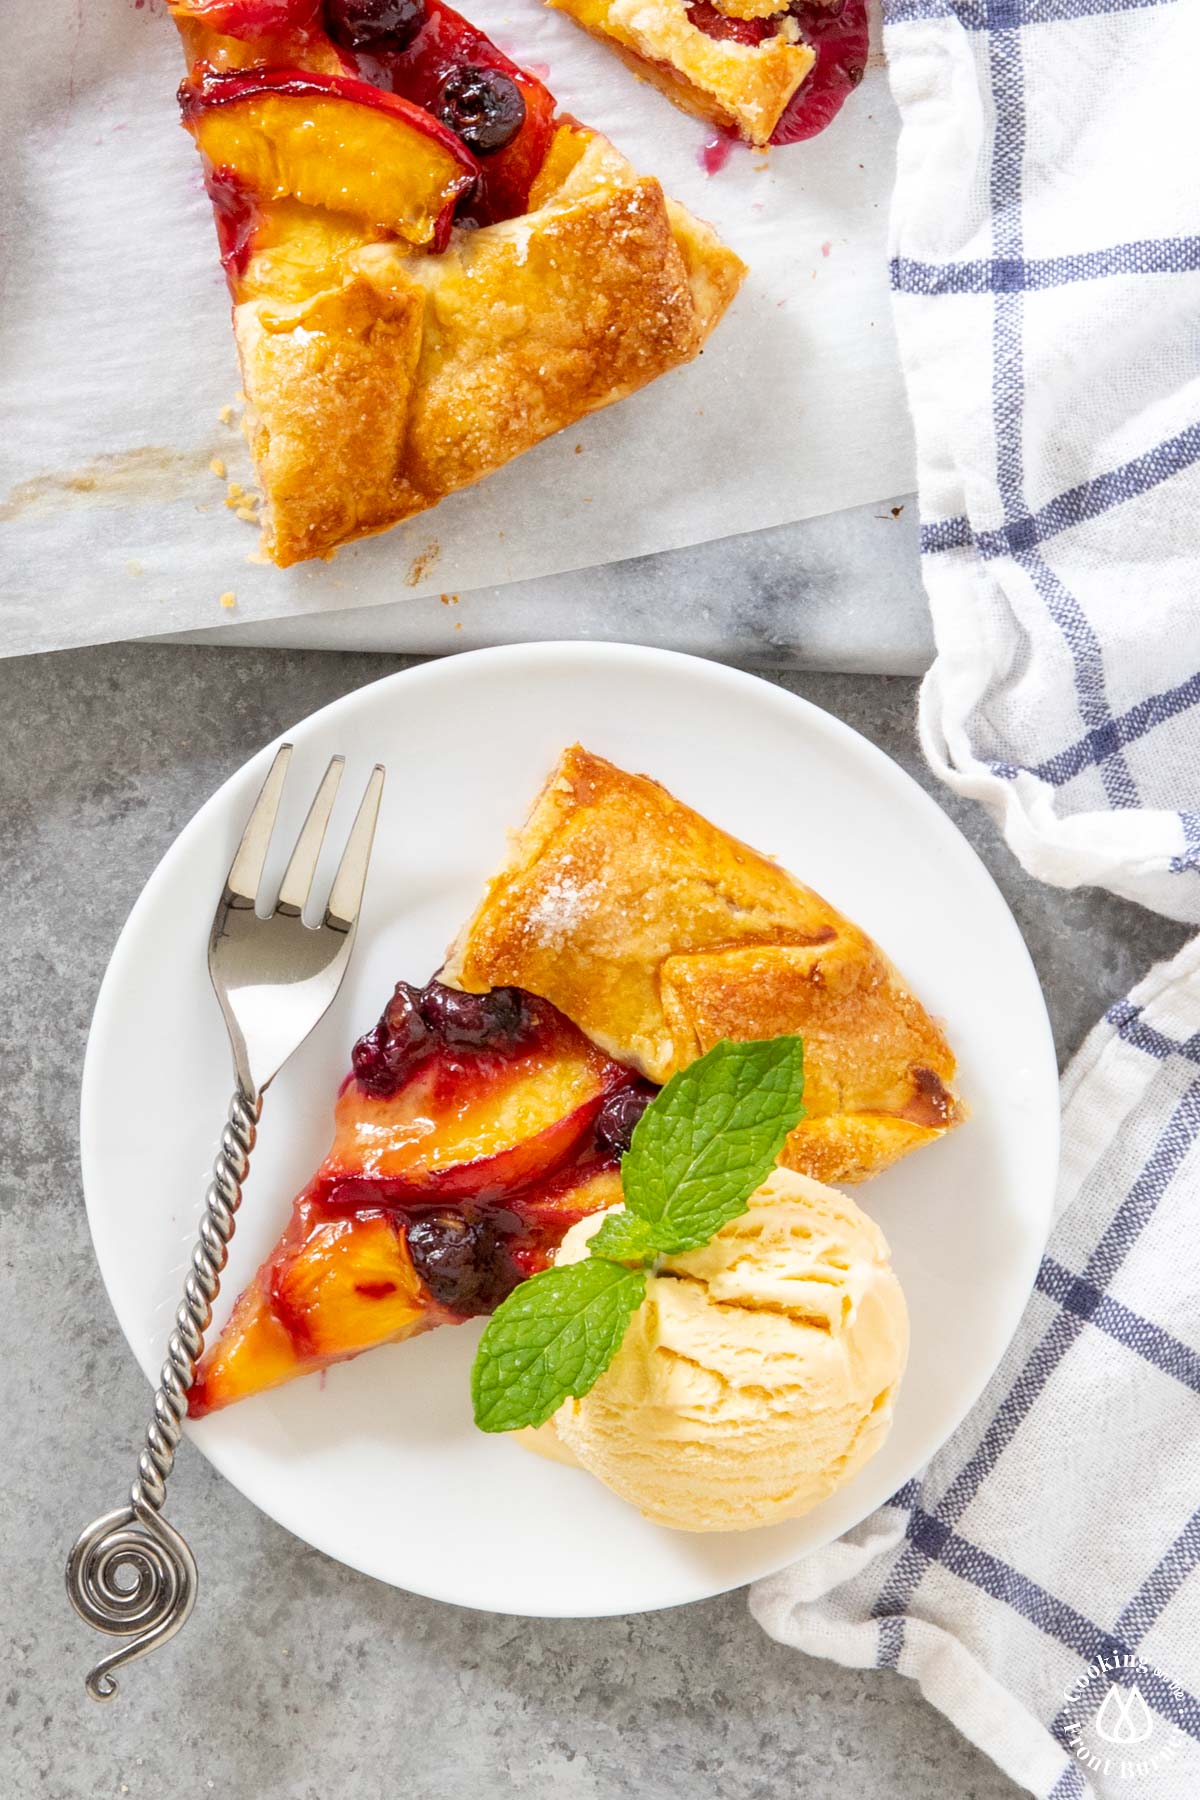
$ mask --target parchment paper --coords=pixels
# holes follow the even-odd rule
[[[336,559],[283,572],[252,562],[257,533],[224,504],[229,479],[251,485],[248,459],[237,426],[220,420],[239,388],[227,298],[195,151],[178,123],[174,94],[183,69],[175,29],[161,0],[38,0],[7,35],[0,84],[0,305],[0,651],[9,654],[242,621],[368,606],[422,594],[463,591],[593,565],[823,513],[910,489],[915,467],[888,307],[885,232],[897,124],[882,68],[874,67],[832,128],[813,142],[764,154],[738,147],[716,175],[705,174],[699,152],[712,131],[678,111],[564,17],[530,0],[464,0],[463,8],[517,59],[543,69],[561,107],[606,131],[635,164],[716,226],[752,267],[744,290],[698,362],[550,440],[480,485],[386,535],[344,551]]]

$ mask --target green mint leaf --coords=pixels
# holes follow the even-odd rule
[[[655,1249],[666,1255],[704,1245],[724,1223],[743,1212],[750,1195],[767,1178],[790,1131],[803,1115],[803,1045],[799,1037],[779,1037],[747,1043],[719,1042],[704,1056],[673,1077],[640,1118],[621,1166],[626,1210],[649,1224]]]
[[[475,1422],[483,1431],[498,1432],[543,1424],[567,1397],[586,1394],[616,1355],[631,1318],[644,1297],[646,1274],[600,1258],[544,1270],[518,1286],[491,1317],[478,1348],[470,1379]]]
[[[589,1254],[619,1263],[641,1265],[653,1260],[657,1247],[654,1240],[653,1227],[644,1219],[621,1209],[608,1214],[588,1242]]]

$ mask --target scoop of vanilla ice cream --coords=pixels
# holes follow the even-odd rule
[[[581,1465],[655,1522],[686,1530],[715,1531],[758,1526],[801,1515],[851,1478],[879,1448],[887,1434],[908,1348],[907,1310],[882,1232],[847,1196],[796,1173],[780,1169],[751,1198],[748,1209],[699,1250],[667,1259],[647,1283],[647,1295],[611,1365],[585,1397],[567,1401],[553,1417],[558,1437]],[[594,1215],[571,1228],[555,1260],[559,1263],[581,1259],[600,1218]]]

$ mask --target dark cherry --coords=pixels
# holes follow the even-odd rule
[[[420,1011],[421,992],[402,981],[397,986],[379,1023],[355,1043],[352,1053],[352,1066],[356,1080],[369,1092],[379,1097],[387,1097],[401,1084],[417,1056],[428,1048],[429,1032]]]
[[[402,51],[412,43],[426,20],[425,0],[326,0],[326,21],[329,34],[340,47],[353,52],[381,53]]]
[[[408,1049],[415,1049],[427,1037],[427,1028],[420,1009],[422,996],[421,991],[404,982],[399,982],[384,1012],[382,1021],[386,1026],[391,1040]]]
[[[605,1101],[596,1119],[595,1134],[598,1145],[621,1156],[629,1149],[634,1129],[654,1095],[656,1090],[646,1082],[618,1090]]]
[[[518,1283],[521,1274],[508,1253],[505,1242],[518,1221],[501,1208],[473,1218],[459,1211],[432,1212],[410,1218],[407,1228],[407,1244],[414,1268],[436,1302],[461,1316],[492,1311]]]
[[[523,994],[518,989],[500,988],[484,994],[465,993],[449,988],[434,980],[422,991],[420,1008],[425,1025],[448,1045],[497,1048],[513,1043],[527,1027],[528,1016]]]
[[[466,65],[453,72],[443,84],[437,116],[455,133],[474,154],[484,156],[505,148],[517,135],[525,121],[526,105],[519,86],[508,75],[497,69]]]

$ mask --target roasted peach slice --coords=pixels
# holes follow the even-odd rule
[[[407,1249],[405,1222],[398,1214],[330,1217],[318,1203],[302,1196],[280,1242],[237,1303],[223,1334],[204,1361],[188,1399],[193,1418],[386,1342],[402,1340],[441,1322],[442,1314],[432,1306]]]
[[[338,268],[342,257],[363,246],[365,231],[346,214],[335,214],[285,198],[259,211],[248,221],[252,235],[237,255],[236,235],[229,263],[236,280],[236,297],[240,300],[262,296],[278,302],[300,302],[330,287],[330,270]],[[219,231],[225,224],[225,217],[219,213]]]
[[[178,21],[193,21],[214,32],[249,38],[261,38],[289,32],[303,32],[314,25],[321,10],[321,0],[169,0],[171,15]]]
[[[255,1283],[240,1296],[219,1341],[205,1357],[188,1396],[188,1414],[195,1419],[254,1394],[269,1390],[322,1365],[304,1349],[297,1345],[288,1327],[276,1314],[265,1292]]]
[[[427,1310],[420,1283],[407,1250],[403,1226],[393,1218],[383,1215],[335,1218],[318,1224],[294,1257],[276,1271],[270,1285],[275,1312],[287,1323],[297,1343],[307,1339],[309,1349],[318,1357],[347,1356],[411,1332],[425,1321]]]
[[[335,1190],[342,1170],[350,1181],[386,1184],[397,1200],[404,1189],[412,1198],[501,1192],[542,1177],[562,1165],[585,1137],[612,1083],[611,1064],[576,1033],[573,1039],[548,1046],[535,1042],[527,1053],[486,1071],[433,1058],[393,1098],[373,1099],[351,1085],[343,1094],[336,1109],[335,1138],[325,1170]]]
[[[290,199],[348,216],[374,230],[394,233],[415,246],[443,244],[458,199],[475,184],[479,167],[458,138],[419,106],[350,77],[276,69],[256,69],[223,73],[210,70],[180,88],[182,115],[218,182],[232,183],[262,202]]]

